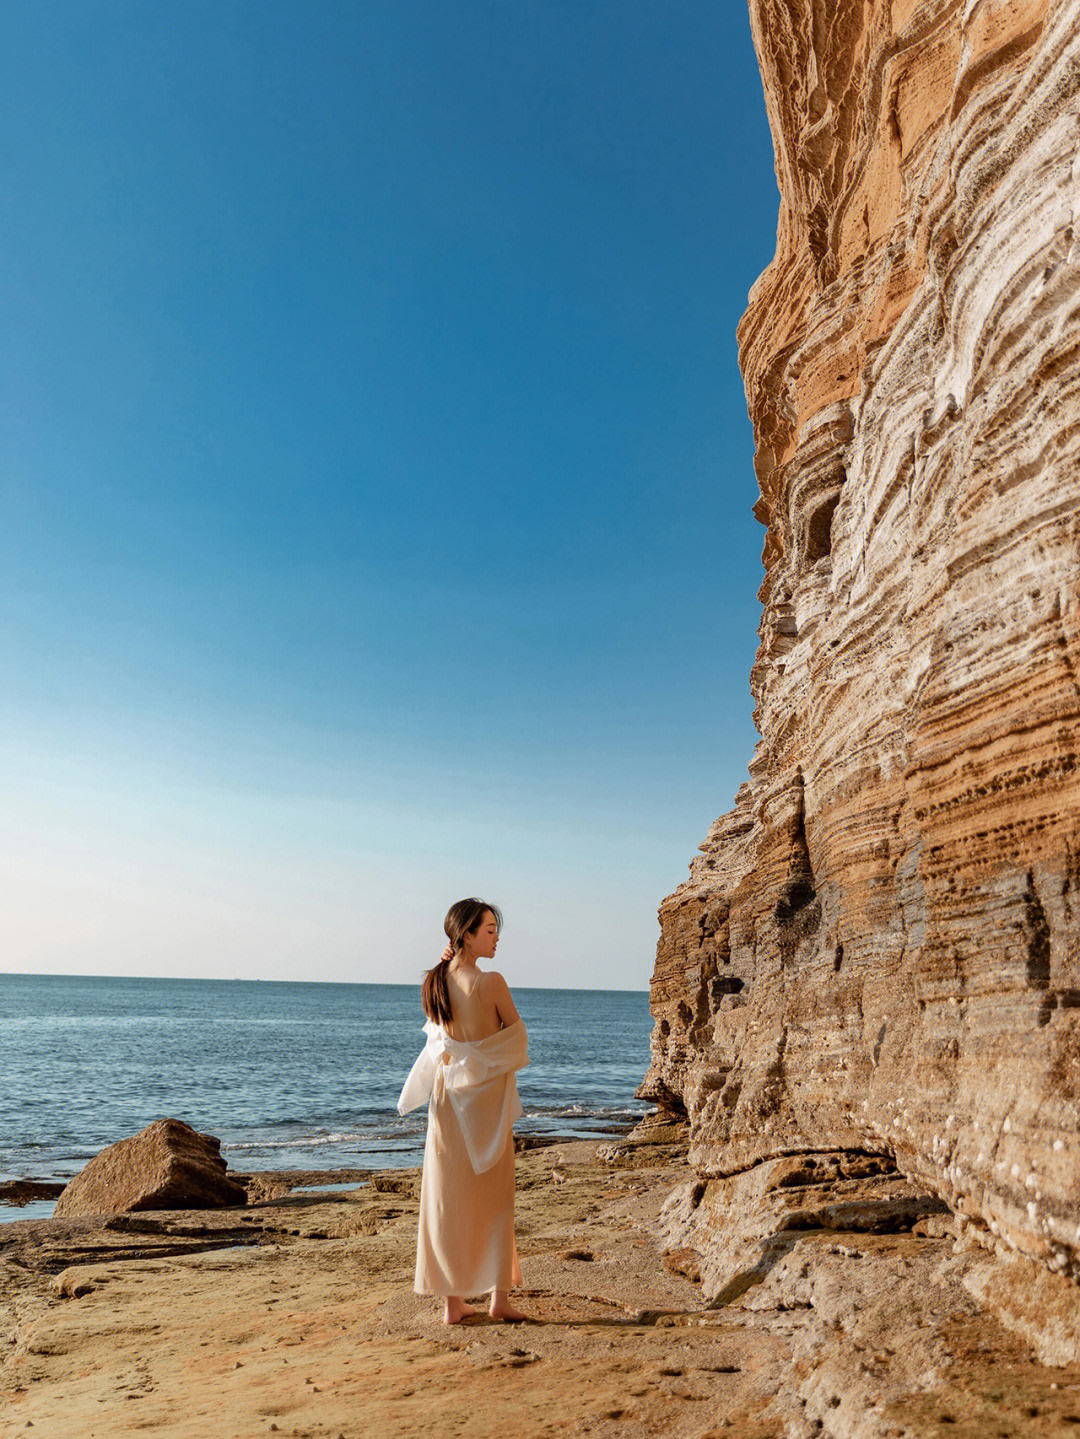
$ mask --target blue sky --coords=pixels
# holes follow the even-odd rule
[[[779,194],[745,7],[711,0],[373,0],[311,4],[13,0],[0,16],[4,336],[0,382],[0,751],[5,799],[0,964],[13,971],[411,982],[439,951],[444,909],[465,893],[490,897],[507,913],[499,963],[512,984],[645,988],[656,948],[656,909],[743,778],[754,740],[749,689],[761,574],[752,442],[733,334],[750,286],[773,255]]]

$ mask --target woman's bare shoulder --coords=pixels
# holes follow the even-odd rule
[[[488,971],[487,975],[489,982],[484,994],[484,1001],[493,1005],[504,1027],[518,1022],[520,1018],[512,995],[502,974],[496,971]]]
[[[485,1000],[494,1003],[505,1019],[507,1010],[514,1012],[515,1008],[513,998],[509,987],[503,975],[497,971],[485,971],[484,976],[486,983],[483,992]]]

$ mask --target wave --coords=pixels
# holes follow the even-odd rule
[[[605,1119],[637,1120],[657,1112],[655,1106],[644,1108],[615,1107],[596,1105],[569,1104],[571,1105],[538,1106],[524,1110],[525,1118],[579,1118],[583,1117]]]
[[[222,1151],[310,1149],[347,1144],[382,1145],[397,1138],[407,1140],[423,1134],[426,1123],[426,1114],[398,1118],[360,1130],[336,1130],[329,1133],[304,1133],[283,1137],[249,1138],[222,1142]],[[572,1103],[534,1106],[524,1109],[523,1118],[531,1121],[573,1120],[590,1120],[602,1122],[619,1122],[636,1121],[656,1112],[655,1106],[628,1107]]]
[[[263,1139],[223,1142],[220,1149],[235,1151],[274,1149],[313,1148],[322,1146],[377,1141],[381,1143],[403,1133],[397,1126],[371,1130],[363,1133],[353,1132],[334,1133],[326,1135],[304,1135],[283,1139]]]

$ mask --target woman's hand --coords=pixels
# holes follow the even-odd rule
[[[440,956],[439,961],[441,963],[448,963],[454,956],[454,949],[448,944]]]

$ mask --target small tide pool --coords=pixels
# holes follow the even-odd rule
[[[56,1199],[31,1200],[21,1206],[8,1203],[0,1202],[0,1223],[11,1222],[21,1220],[39,1220],[53,1217],[56,1204]]]

